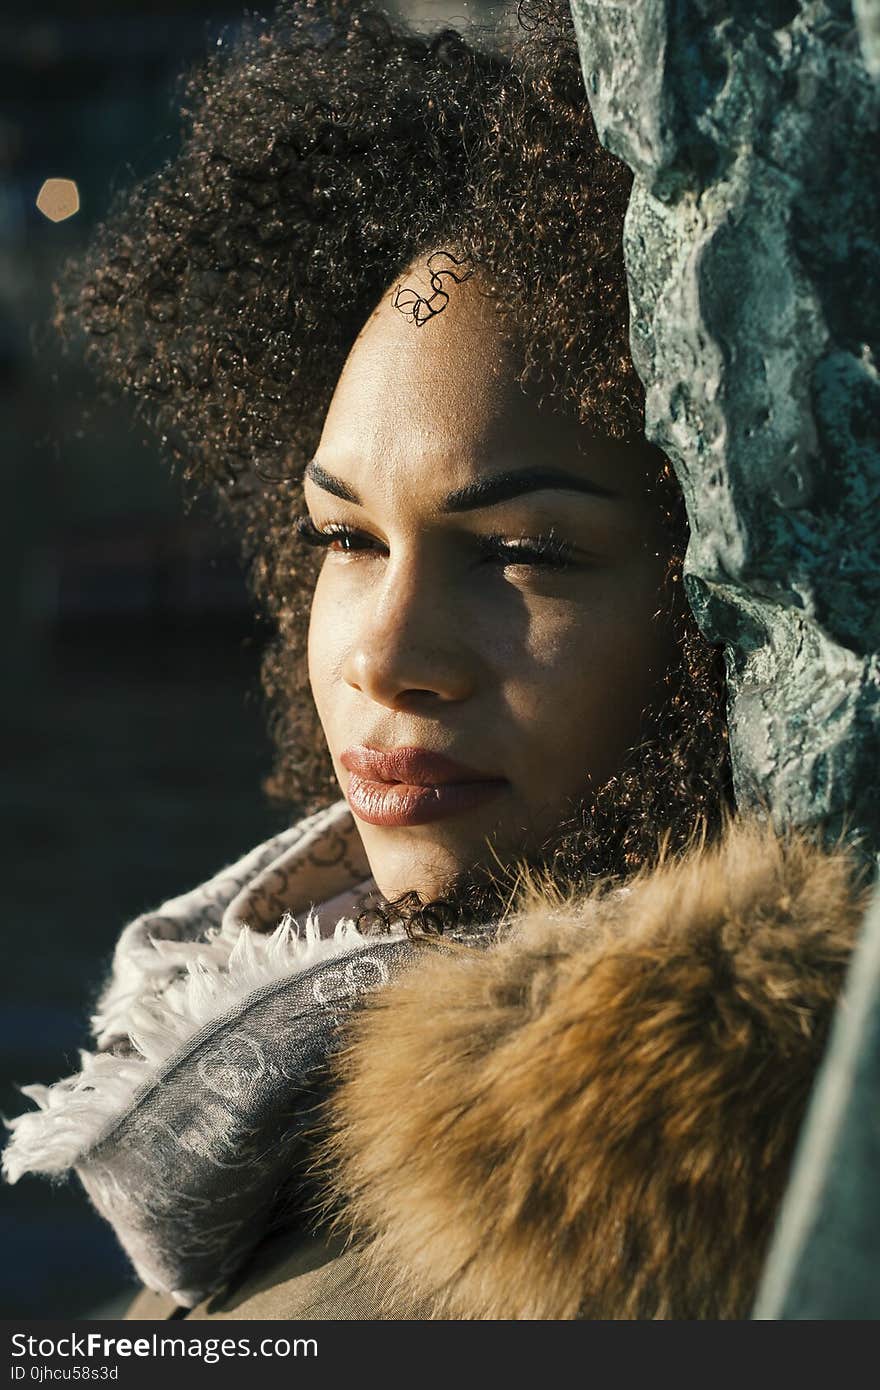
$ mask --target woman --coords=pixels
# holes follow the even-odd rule
[[[244,535],[257,590],[278,626],[265,672],[280,750],[271,790],[296,808],[296,824],[212,880],[125,929],[94,1023],[98,1047],[75,1078],[28,1090],[41,1109],[14,1122],[6,1172],[76,1170],[148,1285],[130,1315],[217,1317],[705,1317],[746,1316],[861,906],[846,860],[749,826],[721,828],[729,797],[720,664],[694,627],[680,591],[686,524],[670,467],[644,440],[641,392],[629,356],[621,238],[629,176],[596,142],[566,10],[533,10],[513,52],[490,53],[450,32],[424,41],[353,3],[280,12],[234,54],[214,57],[189,84],[190,128],[179,159],[120,208],[61,301],[60,321],[84,324],[98,368],[133,392],[190,478],[215,485]]]

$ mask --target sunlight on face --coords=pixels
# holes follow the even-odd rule
[[[349,801],[376,883],[389,898],[411,889],[438,896],[464,868],[514,857],[550,834],[568,805],[613,774],[639,736],[642,712],[673,656],[672,619],[658,614],[665,563],[659,506],[647,489],[656,476],[657,456],[647,445],[620,444],[591,436],[574,422],[542,408],[511,381],[513,369],[477,276],[454,287],[445,311],[418,328],[392,306],[390,291],[367,322],[346,362],[329,411],[316,457],[306,470],[305,493],[312,527],[331,536],[313,596],[308,651],[311,687],[341,790]],[[358,760],[363,750],[423,749],[452,758],[469,769],[444,789],[429,781],[437,770],[418,762],[390,765]]]

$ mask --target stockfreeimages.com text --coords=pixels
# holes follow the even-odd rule
[[[131,1357],[150,1358],[160,1357],[198,1358],[210,1365],[227,1358],[244,1357],[261,1357],[318,1356],[318,1346],[315,1338],[263,1338],[253,1344],[250,1338],[194,1338],[160,1336],[157,1332],[145,1337],[115,1337],[91,1332],[86,1334],[68,1334],[56,1339],[17,1333],[11,1337],[13,1357],[40,1357],[115,1358]]]

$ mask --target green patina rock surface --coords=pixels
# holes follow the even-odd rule
[[[572,0],[586,83],[601,139],[632,166],[636,179],[626,230],[634,360],[647,388],[647,432],[672,458],[686,494],[693,535],[687,566],[688,594],[706,634],[727,646],[735,786],[740,806],[767,806],[780,824],[820,825],[863,835],[873,853],[880,847],[880,457],[880,87],[871,70],[878,59],[878,0],[828,0]]]
[[[690,599],[707,636],[727,645],[734,780],[740,806],[767,808],[778,823],[847,831],[875,859],[880,848],[880,80],[880,0],[572,0],[586,83],[600,136],[636,173],[626,232],[635,363],[647,387],[647,432],[672,458],[685,491],[693,535],[687,566]],[[755,1311],[756,1318],[880,1319],[880,891],[861,938],[813,1099]]]
[[[854,11],[858,26],[862,51],[867,67],[876,76],[880,76],[880,0],[854,0]]]

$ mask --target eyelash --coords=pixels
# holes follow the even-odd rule
[[[552,534],[530,538],[528,543],[510,542],[499,536],[490,536],[483,538],[487,558],[501,559],[506,564],[526,564],[559,569],[569,568],[573,562],[571,547]],[[337,539],[350,540],[364,533],[343,523],[332,523],[324,530],[317,529],[308,516],[303,514],[294,518],[294,532],[306,545],[327,548]],[[363,553],[363,550],[349,549],[342,553]]]

